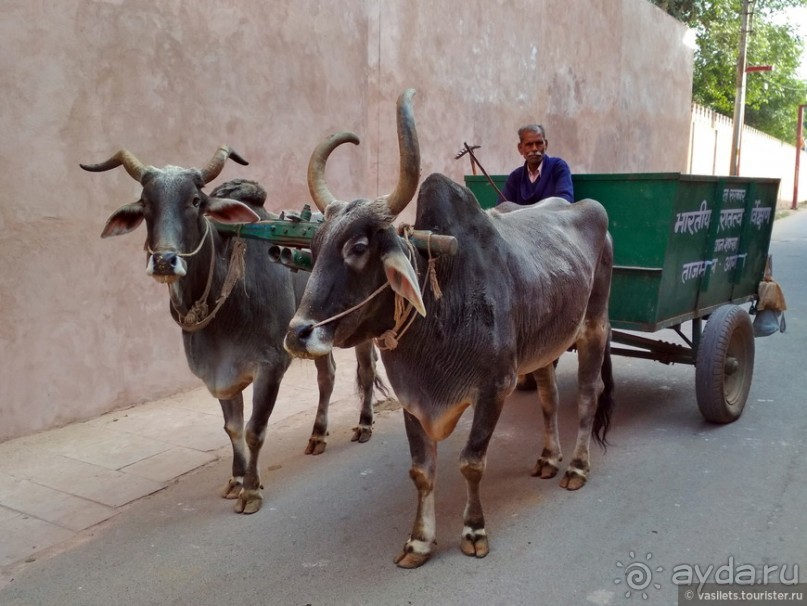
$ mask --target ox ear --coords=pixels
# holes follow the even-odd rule
[[[123,206],[118,209],[109,217],[103,230],[101,236],[103,238],[125,234],[130,232],[137,228],[144,219],[144,211],[142,202],[135,202]]]
[[[383,255],[382,260],[387,278],[393,290],[413,305],[420,315],[426,317],[426,312],[415,272],[409,260],[401,250],[397,248]]]
[[[260,220],[259,215],[247,205],[237,200],[226,198],[218,198],[212,197],[208,199],[208,206],[205,212],[209,216],[216,221],[223,223],[252,223]]]

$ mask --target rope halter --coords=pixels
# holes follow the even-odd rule
[[[395,293],[394,327],[387,330],[374,340],[375,345],[381,350],[392,350],[396,349],[401,338],[413,323],[418,314],[414,313],[414,306],[399,294]],[[317,328],[350,314],[368,303],[391,285],[389,279],[361,302],[348,309],[315,324],[311,328]],[[430,241],[430,235],[428,250],[428,263],[426,275],[436,301],[443,297],[436,274],[436,263],[437,257],[432,256]],[[415,247],[409,238],[414,228],[409,225],[402,225],[398,231],[406,245],[407,256],[413,268],[417,274],[417,266],[414,261],[416,252]],[[420,285],[422,292],[424,285]]]
[[[186,332],[195,332],[205,327],[210,323],[229,296],[235,284],[243,277],[245,269],[245,261],[246,243],[239,237],[234,238],[227,274],[223,283],[221,292],[212,311],[209,311],[207,300],[211,290],[216,262],[216,252],[215,241],[211,232],[211,221],[204,216],[206,225],[205,233],[197,247],[191,253],[176,253],[181,257],[189,258],[199,253],[209,234],[210,237],[211,255],[207,281],[203,294],[191,307],[187,313],[183,315],[178,309],[173,297],[171,295],[171,303],[174,310],[177,314],[176,323]],[[169,296],[173,293],[169,284]],[[150,249],[149,253],[154,254]]]

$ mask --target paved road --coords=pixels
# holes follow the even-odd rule
[[[723,427],[704,423],[695,405],[694,368],[615,358],[618,401],[608,453],[595,451],[590,481],[579,493],[561,491],[556,480],[542,481],[528,476],[540,447],[540,417],[530,394],[513,395],[491,444],[483,494],[492,553],[484,560],[469,559],[457,549],[465,489],[455,462],[470,421],[464,418],[454,435],[441,445],[437,495],[438,551],[427,565],[411,572],[397,569],[391,559],[404,542],[414,516],[415,492],[408,477],[409,459],[400,410],[381,411],[372,441],[363,445],[348,442],[355,411],[347,403],[334,409],[329,451],[317,458],[302,455],[310,422],[291,419],[271,436],[263,460],[268,462],[264,510],[252,516],[237,516],[215,493],[228,475],[226,461],[209,465],[89,531],[62,552],[23,566],[0,593],[1,605],[183,605],[470,604],[677,604],[674,576],[717,569],[787,565],[786,580],[793,578],[793,564],[801,566],[800,577],[807,581],[807,482],[807,415],[803,355],[807,295],[803,267],[807,254],[807,213],[803,212],[776,223],[773,246],[776,278],[783,284],[790,308],[787,333],[758,340],[754,383],[746,410],[738,422]],[[562,444],[569,453],[573,439],[574,358],[565,355],[560,364]],[[628,587],[625,571],[632,563],[646,566],[652,581],[642,589]]]

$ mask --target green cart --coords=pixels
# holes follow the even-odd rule
[[[711,422],[726,423],[737,419],[743,411],[752,380],[754,357],[754,333],[748,311],[739,305],[756,300],[758,286],[765,273],[779,186],[779,179],[698,176],[675,173],[642,173],[638,174],[585,174],[573,176],[576,199],[591,198],[600,201],[608,211],[615,256],[609,314],[612,325],[612,352],[624,356],[695,365],[697,403],[703,416]],[[484,176],[465,176],[466,183],[485,209],[496,204],[497,192]],[[671,329],[682,339],[683,344],[666,342],[639,334]],[[490,177],[501,190],[507,176]],[[691,336],[686,335],[681,326],[691,321]]]

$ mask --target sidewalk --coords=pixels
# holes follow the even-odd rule
[[[0,443],[0,568],[35,558],[38,553],[73,538],[80,532],[116,515],[128,504],[165,488],[180,476],[214,461],[231,459],[231,445],[223,429],[223,418],[219,404],[203,386],[171,397],[100,416],[92,420]],[[294,360],[283,380],[277,402],[268,425],[269,437],[274,427],[293,415],[304,415],[313,424],[318,396],[315,365],[311,362]],[[337,377],[331,403],[349,399],[358,406],[358,397],[355,391],[355,356],[352,350],[335,350]],[[246,420],[251,410],[252,387],[244,391]],[[384,373],[379,361],[379,373]]]

